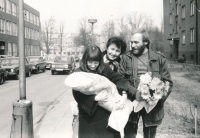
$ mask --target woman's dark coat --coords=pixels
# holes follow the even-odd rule
[[[74,90],[73,91],[73,95],[78,104],[79,114],[79,138],[114,138],[119,137],[119,133],[113,130],[110,129],[112,128],[107,127],[109,115],[110,115],[110,112],[99,106],[98,107],[98,102],[94,100],[95,96],[96,95],[86,95]],[[121,76],[112,71],[108,65],[105,65],[105,67],[101,74],[98,74],[104,76],[114,83],[117,87],[118,89],[128,91],[128,82],[124,80]],[[81,68],[79,68],[75,71],[77,72],[79,72],[84,71]],[[113,136],[116,135],[118,136]]]

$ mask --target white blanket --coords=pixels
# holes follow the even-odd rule
[[[65,84],[75,90],[79,91],[84,94],[88,95],[97,94],[101,92],[102,90],[106,90],[108,92],[109,96],[108,101],[104,102],[98,102],[99,105],[107,110],[111,112],[111,114],[109,118],[108,126],[109,126],[116,130],[120,132],[122,138],[124,137],[124,128],[128,120],[130,114],[133,110],[133,103],[129,100],[127,98],[125,106],[122,110],[116,110],[115,106],[116,100],[120,99],[121,97],[118,92],[116,87],[114,83],[113,83],[105,77],[97,74],[82,72],[77,72],[68,76],[65,81]]]

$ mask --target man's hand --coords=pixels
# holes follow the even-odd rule
[[[124,108],[127,97],[126,91],[125,93],[124,91],[122,92],[123,94],[120,99],[119,98],[116,102],[116,109],[119,110]]]
[[[95,96],[95,101],[107,101],[108,99],[108,94],[106,90],[101,91],[98,95]]]

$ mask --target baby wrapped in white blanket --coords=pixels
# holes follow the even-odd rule
[[[99,105],[107,110],[111,112],[111,114],[109,118],[108,126],[109,126],[116,130],[120,132],[122,138],[124,137],[124,128],[128,120],[130,114],[133,110],[133,103],[129,100],[128,99],[126,100],[124,108],[119,110],[116,110],[116,101],[121,98],[121,95],[119,95],[118,91],[114,83],[113,83],[105,77],[97,74],[82,72],[77,72],[68,76],[65,81],[65,84],[75,90],[79,91],[84,94],[89,95],[96,94],[96,95],[104,90],[105,90],[108,92],[109,96],[107,101],[105,102],[98,102],[98,106]]]

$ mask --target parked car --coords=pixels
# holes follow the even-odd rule
[[[13,57],[11,55],[0,55],[0,59],[2,58]]]
[[[11,57],[7,58],[4,58],[0,59],[1,61],[1,68],[3,68],[8,72],[8,76],[14,76],[16,80],[17,79],[18,81],[19,77],[19,57]],[[28,78],[29,77],[31,76],[32,68],[32,64],[29,63],[26,57],[25,60],[25,72]]]
[[[46,63],[43,59],[42,57],[38,56],[26,56],[27,60],[28,58],[29,63],[33,64],[32,65],[32,73],[34,73],[38,74],[41,69],[43,73],[44,72],[45,72],[46,67]]]
[[[46,69],[51,69],[51,66],[54,61],[52,60],[47,60],[46,63]]]
[[[1,62],[0,64],[0,85],[4,82],[6,81],[7,75],[8,74],[6,70],[7,69],[1,68]]]
[[[73,72],[76,66],[76,62],[75,62],[73,57],[71,56],[59,56],[55,57],[54,61],[51,66],[51,74],[53,75],[57,72],[64,72],[68,73],[68,74]]]

